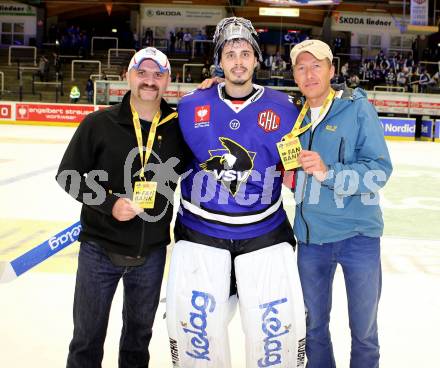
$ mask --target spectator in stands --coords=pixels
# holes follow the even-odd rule
[[[195,56],[199,56],[203,55],[204,49],[204,47],[203,42],[195,42]],[[206,35],[203,34],[201,30],[199,30],[196,35],[195,34],[194,40],[198,41],[202,41],[206,40]]]
[[[349,77],[349,63],[347,62],[343,64],[341,68],[340,73],[344,79],[345,80],[347,80]]]
[[[87,115],[76,131],[62,159],[57,176],[58,184],[82,204],[80,244],[74,302],[74,328],[67,361],[67,368],[101,367],[104,350],[104,343],[112,301],[119,282],[123,281],[123,323],[119,347],[119,367],[148,367],[150,354],[148,348],[152,335],[152,327],[159,300],[166,255],[166,246],[170,241],[170,223],[173,212],[172,198],[179,175],[184,169],[184,144],[177,120],[177,114],[162,97],[169,83],[171,68],[166,56],[156,48],[143,49],[134,55],[128,67],[129,90],[119,105]],[[136,200],[129,189],[148,180],[156,182],[158,190],[154,200],[148,204]],[[147,136],[152,143],[153,154],[136,155],[146,143]],[[72,179],[72,172],[78,175],[80,183]],[[145,190],[139,193],[140,198],[148,195]],[[99,189],[100,195],[89,195]],[[137,137],[141,142],[138,148]]]
[[[133,47],[136,51],[137,50],[140,48],[139,40],[139,36],[137,30],[134,30],[133,32],[132,30]]]
[[[375,80],[374,69],[374,64],[373,62],[369,62],[366,70],[364,75],[364,79],[367,80],[367,88],[368,90],[372,90],[374,85]]]
[[[385,80],[387,87],[394,87],[396,79],[396,75],[394,69],[392,68],[386,70],[385,79]],[[391,88],[387,88],[387,91],[393,91],[393,89]]]
[[[348,87],[353,88],[353,89],[358,87],[360,83],[360,79],[359,79],[358,75],[353,73],[354,74],[351,74],[347,82]]]
[[[281,56],[280,52],[278,51],[277,51],[273,59],[271,67],[272,74],[278,74],[278,75],[282,74],[282,72],[286,70],[286,63]]]
[[[90,48],[90,42],[89,37],[86,31],[82,31],[80,34],[80,47],[78,53],[79,56],[85,58],[88,56]]]
[[[209,67],[203,66],[201,73],[201,80],[204,80],[210,78],[211,76],[210,77]]]
[[[398,63],[400,58],[400,54],[397,52],[395,52],[392,56],[387,59],[388,60],[389,68],[393,68],[395,72],[398,70]]]
[[[63,54],[68,54],[70,51],[70,41],[69,37],[65,34],[62,34],[60,40],[60,53]]]
[[[58,54],[54,52],[52,55],[52,61],[55,73],[59,73],[57,74],[60,75],[61,69],[61,60]]]
[[[49,79],[49,73],[50,67],[49,62],[45,55],[43,55],[39,57],[38,69],[35,75],[38,76],[41,82],[47,82]]]
[[[418,93],[419,92],[419,88],[420,76],[417,71],[417,68],[413,69],[414,68],[411,68],[408,74],[408,80],[409,92],[416,93]]]
[[[403,68],[403,70],[400,70],[397,74],[396,78],[397,86],[402,87],[403,87],[405,92],[407,91],[408,85],[407,86],[408,80],[408,70],[407,68]]]
[[[172,82],[175,83],[181,83],[183,82],[180,72],[176,72],[176,73],[172,78]]]
[[[188,30],[184,33],[183,38],[185,48],[185,52],[189,54],[191,53],[192,45],[192,39],[193,39],[191,34],[189,30]]]
[[[343,42],[342,38],[338,36],[339,37],[335,37],[333,41],[333,45],[335,54],[337,54],[342,52],[342,48]]]
[[[385,59],[385,55],[383,50],[380,50],[377,55],[375,59],[375,63],[376,65],[380,65]]]
[[[432,80],[432,84],[433,88],[438,89],[440,89],[440,71],[438,71],[433,75]]]
[[[384,76],[383,69],[378,65],[376,65],[373,71],[373,77],[374,85],[381,85],[383,84],[385,79]]]
[[[127,67],[125,66],[123,67],[122,68],[119,75],[121,80],[126,80],[127,78],[126,74],[127,72]]]
[[[209,70],[211,77],[216,77],[214,76],[222,75],[223,71],[219,68],[213,63],[212,65],[211,63]]]
[[[175,52],[176,40],[176,36],[174,32],[172,31],[170,31],[169,34],[169,52],[170,54],[174,54]]]
[[[188,73],[187,71],[185,78],[185,83],[193,83],[193,81],[192,76],[190,71],[188,69]]]
[[[331,80],[331,84],[346,84],[346,80],[345,79],[340,72],[339,74],[338,72],[337,74],[335,65],[332,66],[335,67],[335,72]]]
[[[145,32],[143,44],[148,47],[153,45],[153,32],[151,28],[149,27],[148,26]]]
[[[87,100],[89,104],[92,104],[94,99],[94,84],[91,78],[89,77],[86,83],[86,90]]]
[[[431,51],[429,47],[425,47],[422,53],[422,60],[427,61],[429,61],[431,58]]]
[[[208,58],[207,57],[204,61],[203,69],[204,68],[205,68],[209,71],[207,72],[210,72],[210,68],[212,64],[212,61]]]
[[[422,93],[427,93],[427,90],[428,86],[432,84],[430,75],[427,71],[427,70],[423,68],[419,77],[419,81],[420,91]]]
[[[440,61],[440,46],[436,46],[438,47],[434,47],[433,51],[432,49],[431,57],[431,61]]]
[[[269,54],[264,53],[263,56],[263,61],[264,69],[269,70],[271,70],[273,64],[274,56]]]
[[[180,28],[176,35],[177,45],[177,50],[182,50],[184,46],[183,39],[184,33],[183,28]]]
[[[412,69],[415,65],[415,63],[413,58],[410,54],[404,61],[404,65],[407,69],[408,67],[409,72],[412,72]]]
[[[396,70],[398,71],[402,71],[405,67],[406,69],[405,64],[405,59],[402,55],[398,60]]]
[[[80,90],[77,85],[73,85],[70,91],[70,97],[71,103],[77,103],[79,101],[81,93],[80,94]]]

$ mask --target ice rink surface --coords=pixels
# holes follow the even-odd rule
[[[388,142],[395,169],[391,180],[381,193],[386,228],[382,243],[383,287],[379,316],[379,324],[381,351],[381,368],[428,368],[440,366],[439,330],[440,324],[440,144],[428,142]],[[54,179],[58,164],[75,128],[0,125],[0,261],[9,261],[78,220],[80,205],[60,189]],[[63,368],[72,331],[72,308],[78,243],[62,251],[51,259],[10,283],[0,284],[0,368]],[[338,368],[349,368],[350,340],[343,275],[338,267],[334,284],[331,329]],[[171,366],[164,316],[165,305],[161,302],[156,318],[151,346],[151,368],[167,368]],[[106,343],[103,368],[117,368],[117,353],[121,325],[122,295],[119,287],[113,304]],[[238,310],[229,328],[234,368],[245,368],[244,343]],[[286,209],[292,219],[294,209],[292,195],[286,191],[284,195]]]

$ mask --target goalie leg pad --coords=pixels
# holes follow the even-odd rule
[[[295,255],[292,246],[287,243],[282,243],[235,257],[235,265],[241,318],[246,340],[246,368],[273,366],[283,368],[304,367],[306,326],[305,321],[305,309]]]
[[[231,304],[229,300],[231,265],[231,257],[229,251],[186,241],[178,241],[174,247],[172,254],[167,287],[167,303],[166,312],[173,367],[188,368],[230,368],[231,366],[227,326],[231,317]]]

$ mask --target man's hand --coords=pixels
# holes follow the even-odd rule
[[[327,176],[328,170],[327,166],[324,163],[318,153],[314,151],[302,150],[299,155],[299,159],[298,160],[302,166],[303,170],[308,174],[312,174],[317,180],[321,182],[325,180]]]
[[[214,84],[218,84],[223,82],[224,80],[224,78],[216,77],[212,77],[214,78],[210,78],[206,79],[199,84],[197,88],[200,89],[207,89],[211,88]]]
[[[115,203],[112,209],[112,213],[113,217],[119,221],[128,221],[134,218],[138,214],[142,212],[143,210],[133,202],[126,198],[119,198]]]

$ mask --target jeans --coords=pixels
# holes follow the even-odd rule
[[[332,301],[332,284],[337,263],[341,265],[344,276],[348,302],[349,322],[352,342],[351,351],[350,368],[374,368],[379,367],[379,350],[377,320],[377,313],[381,290],[380,238],[374,238],[363,236],[357,236],[343,240],[321,245],[300,243],[298,249],[298,265],[305,303],[307,310],[307,331],[306,342],[307,368],[336,368],[329,328],[330,316]]]
[[[103,356],[103,349],[112,301],[119,281],[122,277],[124,287],[123,296],[123,309],[122,313],[123,323],[119,347],[119,368],[148,368],[149,356],[148,346],[152,336],[152,328],[156,311],[159,303],[161,285],[166,255],[166,247],[160,247],[147,254],[146,261],[143,265],[136,267],[122,267],[113,265],[103,250],[98,245],[85,242],[80,245],[73,311],[74,330],[67,361],[67,368],[100,368]]]

